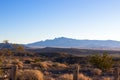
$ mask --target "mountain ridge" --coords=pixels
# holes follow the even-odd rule
[[[81,39],[83,40],[68,38],[64,37],[61,37],[53,39],[48,39],[44,41],[40,41],[28,44],[27,45],[27,46],[38,47],[54,47],[69,48],[89,48],[87,49],[92,48],[120,48],[120,41],[110,40],[95,40]]]

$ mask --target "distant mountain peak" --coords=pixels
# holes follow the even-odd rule
[[[55,38],[54,40],[59,39],[70,39],[72,38],[61,37],[57,37],[59,38]]]

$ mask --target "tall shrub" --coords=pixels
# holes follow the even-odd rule
[[[113,59],[111,55],[110,57],[107,53],[103,53],[105,54],[100,55],[102,54],[97,54],[90,56],[90,63],[95,67],[103,70],[104,71],[108,70],[112,67],[114,62],[113,63]]]

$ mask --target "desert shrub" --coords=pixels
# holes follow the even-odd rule
[[[113,64],[113,60],[111,55],[110,57],[107,53],[105,53],[101,55],[97,54],[90,56],[90,63],[95,67],[100,69],[104,71],[109,70],[111,67],[112,69]]]
[[[18,52],[14,51],[14,56],[21,56],[22,57],[27,56],[31,57],[34,56],[33,53],[25,51],[23,52]]]
[[[25,70],[23,71],[18,71],[16,76],[16,80],[43,80],[43,74],[38,70]]]
[[[6,56],[11,56],[13,52],[12,51],[11,49],[7,48],[3,48],[0,50],[0,54]]]
[[[0,57],[0,67],[2,65],[3,61],[4,58],[1,56]]]
[[[73,56],[69,56],[67,57],[58,57],[53,60],[56,62],[62,63],[73,64],[79,64],[77,63],[81,64],[85,64],[89,62],[86,61],[88,61],[85,57]]]
[[[34,62],[40,62],[42,60],[40,58],[36,58],[35,57]]]

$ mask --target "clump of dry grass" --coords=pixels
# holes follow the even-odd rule
[[[36,67],[41,68],[46,70],[52,66],[52,63],[50,62],[45,61],[43,62],[32,63],[31,65],[33,68]]]
[[[97,75],[101,75],[102,74],[102,70],[98,69],[99,68],[95,68],[91,70],[92,74]]]
[[[73,74],[62,74],[64,75],[60,75],[58,79],[59,80],[73,80]]]
[[[7,67],[12,67],[13,65],[17,65],[19,69],[20,68],[23,68],[23,62],[18,59],[12,59],[14,60],[10,59],[8,60],[10,61],[6,60],[4,61],[6,62],[4,66]]]
[[[66,68],[67,66],[67,65],[60,63],[57,62],[52,64],[56,67]]]
[[[49,75],[49,72],[45,71],[44,74],[45,75]]]
[[[23,62],[18,59],[15,59],[10,62],[12,63],[7,66],[10,66],[17,65],[19,69],[20,68],[23,68]]]
[[[47,69],[52,66],[52,62],[50,61],[46,61],[44,62],[40,62],[41,66],[45,68],[46,69]]]
[[[34,60],[28,57],[23,59],[24,61],[24,63],[29,64],[33,62],[34,62]]]
[[[88,77],[81,73],[80,75],[79,73],[79,80],[93,80],[89,77]]]
[[[102,80],[112,80],[108,77],[103,77]]]
[[[18,71],[17,74],[17,80],[43,80],[43,74],[38,70],[25,70],[23,71]]]
[[[73,80],[73,74],[62,74],[64,75],[59,76],[58,80]],[[84,75],[85,74],[80,73],[79,76],[79,80],[93,80],[91,78]]]
[[[44,79],[45,80],[57,80],[49,76],[45,76]]]
[[[31,66],[34,67],[38,67],[42,68],[46,70],[53,65],[52,64],[52,63],[45,61],[46,62],[42,62],[32,63]]]
[[[60,63],[48,61],[45,61],[43,62],[32,63],[31,66],[34,67],[39,67],[44,69],[47,70],[47,69],[55,67],[56,68],[66,68],[67,66],[67,65]]]

